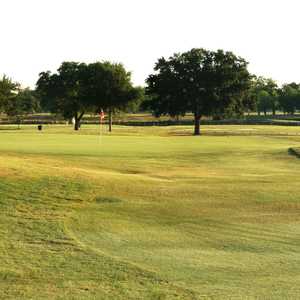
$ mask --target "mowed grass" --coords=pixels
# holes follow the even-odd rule
[[[49,126],[39,133],[35,127],[29,126],[16,131],[13,127],[1,127],[0,135],[0,299],[300,299],[300,160],[288,150],[300,145],[300,129],[296,127],[254,126],[204,126],[202,137],[191,136],[192,127],[116,127],[111,135],[105,131],[103,136],[99,138],[99,128],[89,125],[76,134],[70,127]]]

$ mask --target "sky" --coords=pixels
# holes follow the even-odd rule
[[[0,46],[0,74],[5,74],[25,86],[34,87],[40,72],[49,70],[55,72],[62,61],[92,62],[104,60],[123,63],[127,70],[132,71],[132,80],[135,85],[143,85],[147,76],[152,73],[155,62],[162,56],[168,57],[177,52],[187,51],[193,48],[206,48],[211,50],[224,49],[244,58],[249,62],[249,70],[254,74],[272,78],[280,84],[293,81],[300,82],[300,42],[299,38],[300,20],[299,16],[300,0],[146,0],[1,0],[0,12],[1,41]]]

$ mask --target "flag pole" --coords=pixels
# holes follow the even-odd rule
[[[100,144],[102,144],[102,138],[103,124],[103,120],[105,116],[104,112],[101,108],[101,110],[99,114],[100,127],[100,131],[99,140]]]

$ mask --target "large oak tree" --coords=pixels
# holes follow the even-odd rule
[[[74,62],[64,62],[60,67],[55,74],[51,74],[51,72],[41,72],[37,84],[37,90],[41,98],[42,105],[48,107],[51,112],[57,112],[62,114],[66,119],[70,119],[74,118],[75,122],[74,129],[78,131],[81,119],[88,108],[90,104],[86,101],[84,85],[83,82],[85,77],[87,65]]]
[[[87,89],[87,94],[98,112],[102,109],[108,111],[109,127],[110,132],[112,129],[112,115],[115,110],[123,109],[127,106],[129,102],[135,100],[139,95],[139,90],[133,87],[131,80],[131,73],[127,71],[121,63],[113,63],[107,61],[103,62],[99,62],[88,65],[88,72],[87,81],[85,85]]]
[[[247,62],[243,59],[230,52],[226,52],[219,50],[215,52],[202,49],[191,49],[193,50],[180,54],[175,54],[168,59],[163,58],[159,59],[154,68],[155,73],[150,75],[146,80],[147,86],[146,90],[147,94],[151,96],[150,107],[157,116],[164,114],[168,114],[173,117],[183,115],[187,112],[192,112],[194,115],[194,135],[200,135],[200,121],[202,116],[207,116],[217,114],[221,114],[228,109],[234,110],[236,108],[243,106],[244,97],[248,92],[250,85],[250,75],[247,69]]]
[[[112,124],[112,112],[116,109],[120,109],[125,107],[129,101],[134,100],[137,95],[137,91],[132,85],[130,72],[127,72],[122,64],[106,62],[98,62],[87,65],[87,64],[72,62],[64,62],[54,75],[49,72],[42,72],[37,83],[37,90],[42,100],[42,105],[51,111],[61,113],[65,118],[69,119],[74,118],[75,122],[74,130],[78,130],[82,117],[87,111],[92,112],[100,112],[101,109],[108,111],[109,115],[109,129],[111,132]]]

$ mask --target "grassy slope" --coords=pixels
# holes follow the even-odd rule
[[[27,298],[81,299],[195,299],[205,296],[213,299],[266,297],[274,299],[295,298],[299,295],[300,269],[300,227],[299,204],[300,185],[297,179],[300,174],[300,162],[296,157],[288,155],[288,149],[298,145],[300,129],[292,127],[269,127],[209,126],[204,129],[206,136],[198,138],[186,135],[188,128],[183,127],[161,128],[118,128],[112,136],[96,137],[95,128],[90,127],[77,134],[64,127],[50,127],[40,134],[27,127],[23,131],[1,130],[0,161],[0,298],[6,299]]]

